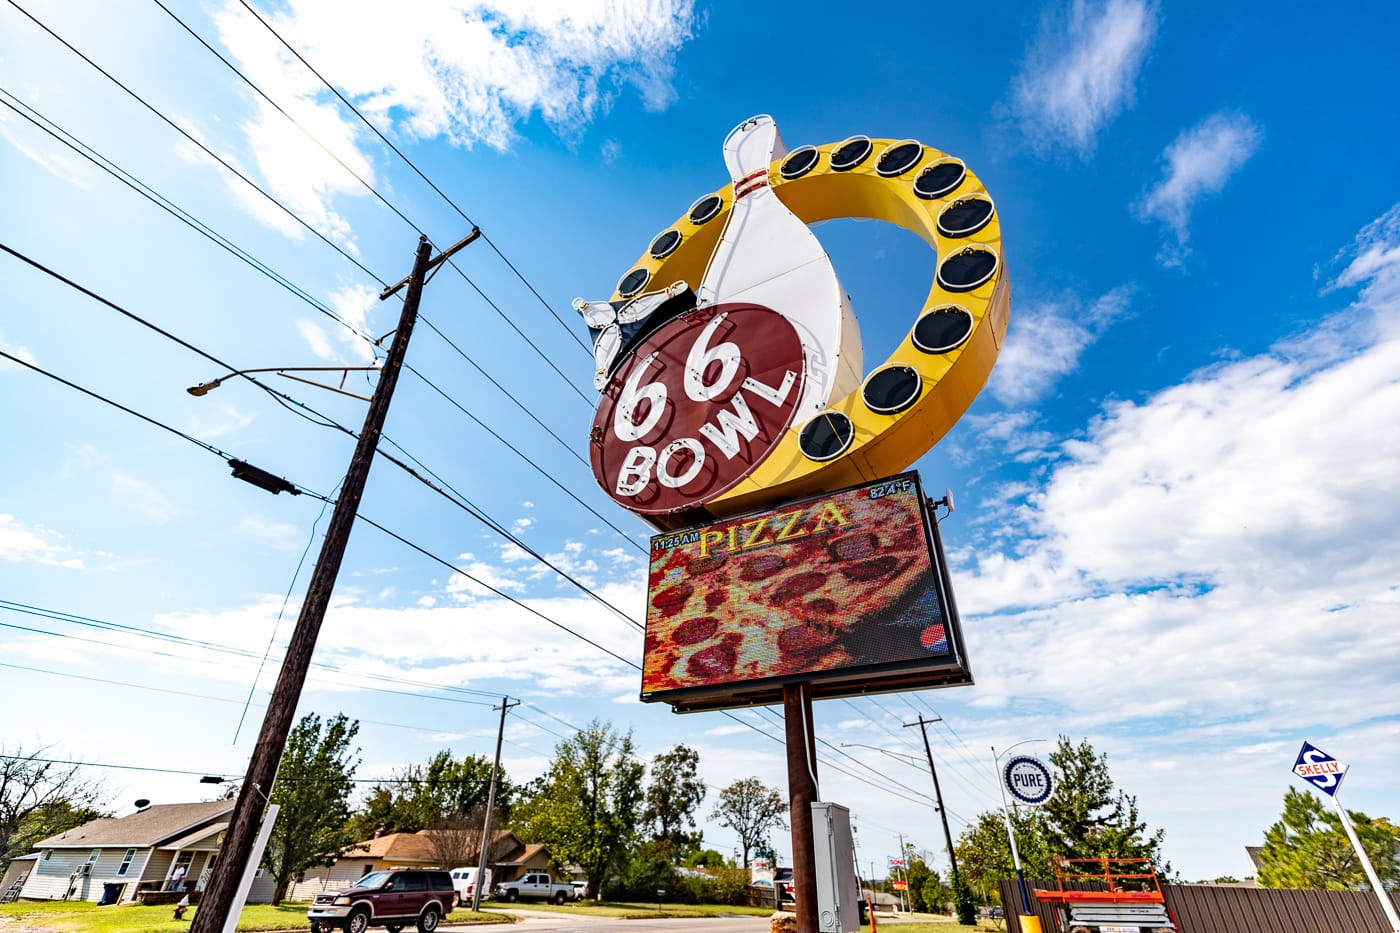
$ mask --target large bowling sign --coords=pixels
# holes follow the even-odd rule
[[[888,477],[906,469],[947,432],[980,392],[1000,351],[1009,317],[1009,282],[1002,257],[999,218],[981,182],[960,160],[914,141],[860,137],[787,151],[770,117],[755,117],[732,131],[723,148],[732,183],[702,198],[655,239],[606,302],[576,301],[595,337],[595,384],[603,394],[589,440],[594,477],[609,495],[659,529],[670,530]],[[808,225],[841,216],[887,220],[919,234],[936,252],[935,275],[923,304],[909,311],[910,331],[885,361],[867,369],[854,311],[829,258]]]
[[[808,682],[815,697],[971,683],[955,608],[949,595],[937,536],[928,520],[917,475],[910,474],[652,538],[641,699],[668,702],[681,712],[778,701],[785,682]]]

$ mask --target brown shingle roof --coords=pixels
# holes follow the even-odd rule
[[[416,833],[393,833],[356,843],[342,850],[341,856],[348,858],[369,858],[389,860],[436,861],[438,856],[429,832]],[[521,847],[513,832],[506,830],[497,830],[492,833],[492,848],[496,849],[504,843],[511,843],[514,850],[519,851]]]
[[[434,860],[435,856],[430,839],[425,835],[413,833],[393,833],[355,844],[343,850],[342,855],[348,857],[367,857],[379,859],[402,859],[424,861]]]
[[[35,849],[56,848],[143,847],[158,845],[165,841],[188,833],[202,824],[231,812],[234,806],[232,799],[209,802],[155,805],[125,817],[94,820],[36,843]]]

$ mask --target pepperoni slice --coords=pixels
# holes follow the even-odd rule
[[[813,571],[796,574],[784,581],[775,591],[769,599],[775,605],[781,605],[789,601],[796,599],[821,587],[827,581],[827,574]]]
[[[879,552],[879,539],[875,534],[868,532],[854,532],[837,538],[828,543],[828,549],[834,560],[841,561],[861,560],[873,557]]]
[[[728,554],[714,554],[706,557],[696,559],[690,562],[687,569],[692,577],[710,573],[722,567],[728,560]]]
[[[677,627],[672,636],[673,641],[682,645],[690,645],[697,644],[712,637],[719,628],[719,621],[711,616],[704,616],[688,620]]]
[[[680,609],[688,600],[693,592],[693,586],[686,582],[681,582],[673,586],[660,590],[653,598],[652,602],[656,609],[664,616],[672,615]]]
[[[702,650],[691,657],[687,662],[686,669],[689,676],[706,680],[732,673],[737,662],[737,653],[732,643],[727,641]]]
[[[780,555],[768,553],[753,554],[743,561],[739,573],[741,579],[748,582],[757,582],[765,579],[785,566],[785,559]]]
[[[806,607],[812,614],[825,616],[835,614],[839,608],[838,604],[834,600],[824,597],[820,597],[807,602]]]
[[[823,651],[836,640],[835,635],[821,632],[804,625],[797,625],[785,629],[778,635],[778,647],[783,654],[807,654]]]
[[[891,575],[898,571],[902,562],[898,557],[888,555],[869,559],[849,566],[840,568],[842,573],[851,581],[865,582],[874,580]]]

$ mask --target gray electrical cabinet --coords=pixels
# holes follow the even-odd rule
[[[818,930],[822,933],[859,933],[858,886],[854,862],[849,810],[838,804],[814,801],[811,805],[812,812],[818,916]]]

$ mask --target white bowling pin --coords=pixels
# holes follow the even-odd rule
[[[862,350],[856,318],[828,255],[810,229],[779,200],[768,183],[769,164],[788,153],[771,116],[761,115],[744,122],[730,133],[723,144],[724,157],[735,186],[735,200],[698,292],[701,303],[746,302],[765,306],[787,317],[797,330],[805,357],[805,384],[793,424],[802,424],[822,412],[834,398],[840,398],[859,386],[862,376]]]

